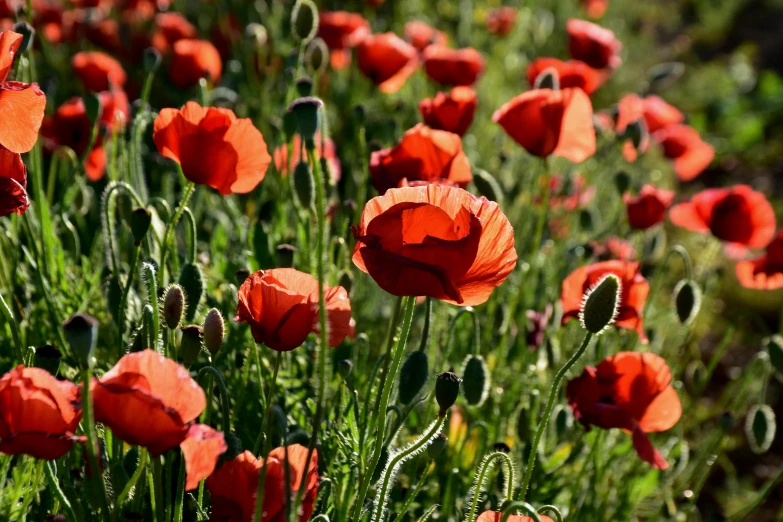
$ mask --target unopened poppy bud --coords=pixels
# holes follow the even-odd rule
[[[573,414],[570,408],[566,406],[560,405],[553,415],[554,419],[555,430],[559,438],[562,437],[570,431],[573,426]]]
[[[313,72],[324,73],[329,62],[329,54],[328,47],[322,38],[314,38],[308,45],[305,54],[305,61],[310,67]]]
[[[358,125],[364,125],[366,117],[366,109],[364,105],[360,104],[354,106],[353,111],[354,116]]]
[[[76,313],[63,323],[63,330],[72,352],[83,366],[91,365],[92,355],[95,349],[97,341],[99,323],[97,319],[89,315],[82,313]]]
[[[440,431],[431,442],[427,449],[428,458],[431,460],[434,460],[438,458],[446,447],[447,443],[447,436]]]
[[[439,416],[443,416],[446,412],[456,401],[459,394],[461,380],[457,375],[452,372],[445,372],[437,375],[436,380],[435,392],[436,400],[440,408]]]
[[[783,374],[783,338],[779,335],[774,335],[764,340],[769,356],[770,362],[778,373]]]
[[[202,328],[197,325],[189,325],[181,328],[182,333],[180,349],[180,353],[184,363],[187,366],[191,365],[197,360],[202,348],[203,334]]]
[[[200,303],[204,294],[205,284],[203,274],[199,265],[195,263],[186,263],[181,270],[178,282],[185,294],[188,305],[185,311],[185,321],[192,322],[196,315]]]
[[[534,84],[534,89],[545,89],[558,90],[560,89],[559,74],[555,68],[550,67],[543,70],[536,78]]]
[[[766,404],[752,406],[746,418],[745,427],[745,433],[751,449],[755,454],[762,454],[769,450],[775,437],[776,429],[776,419],[774,411]]]
[[[297,250],[293,245],[287,244],[281,244],[276,247],[277,260],[277,264],[278,268],[289,268],[293,267],[294,256]]]
[[[161,63],[161,53],[156,49],[151,47],[146,49],[143,54],[143,66],[144,70],[147,74],[151,74],[157,71]]]
[[[317,32],[319,19],[317,6],[310,0],[297,0],[292,11],[291,18],[292,32],[295,37],[302,42],[307,43],[313,39]]]
[[[204,346],[209,350],[212,355],[218,354],[222,346],[224,334],[224,321],[221,314],[216,308],[211,308],[206,316],[203,327]]]
[[[101,98],[97,94],[93,93],[87,93],[84,98],[84,102],[85,110],[87,116],[90,122],[93,123],[99,118],[102,112],[102,105]]]
[[[592,231],[594,228],[595,220],[592,211],[589,209],[582,209],[579,213],[579,222],[580,228],[584,231]]]
[[[15,54],[20,57],[25,52],[32,47],[33,41],[35,34],[35,29],[30,24],[25,21],[14,24],[13,31],[24,36]]]
[[[623,171],[618,171],[615,175],[613,179],[615,187],[619,195],[622,196],[629,190],[632,181],[630,176],[627,172]]]
[[[618,309],[621,293],[621,281],[615,274],[609,274],[604,277],[591,289],[585,295],[579,317],[583,327],[591,333],[599,335],[609,326],[613,324],[618,313]]]
[[[629,124],[628,124],[623,135],[623,139],[630,139],[635,149],[640,152],[645,149],[649,141],[649,133],[644,118],[639,118]]]
[[[527,443],[530,439],[530,417],[529,410],[526,406],[520,409],[517,419],[516,430],[520,442]]]
[[[256,23],[250,23],[245,30],[245,35],[257,50],[263,48],[266,44],[268,40],[268,35],[267,31],[263,25]]]
[[[470,405],[475,406],[480,406],[486,399],[488,394],[490,383],[490,378],[486,363],[481,355],[471,355],[466,358],[462,371],[462,386],[466,402]]]
[[[500,203],[503,199],[503,191],[499,183],[492,175],[485,171],[478,168],[473,174],[473,182],[479,194],[492,201]]]
[[[405,360],[400,372],[400,380],[398,392],[398,399],[401,404],[406,405],[410,404],[423,389],[429,377],[428,364],[428,358],[426,353],[422,351],[417,350],[410,353]]]
[[[152,220],[152,215],[148,210],[142,207],[138,207],[131,211],[128,222],[136,245],[140,245],[148,232],[150,228]]]
[[[313,81],[309,78],[304,77],[296,80],[296,85],[297,93],[302,97],[310,96],[312,94],[313,86]]]
[[[309,148],[314,145],[314,137],[319,125],[319,114],[320,110],[323,106],[323,102],[318,98],[314,97],[304,97],[296,99],[289,105],[288,110],[294,114],[296,121],[298,131]]]
[[[674,297],[677,316],[683,325],[688,325],[692,323],[699,311],[701,303],[701,292],[695,281],[683,279],[674,287]]]
[[[185,308],[185,297],[182,289],[178,284],[173,284],[166,289],[163,298],[162,308],[164,320],[168,328],[172,330],[176,329],[179,325]]]
[[[345,271],[340,274],[339,280],[339,286],[342,286],[350,295],[353,284],[353,277],[350,272]]]
[[[339,374],[343,379],[347,381],[350,376],[352,372],[353,366],[352,362],[349,360],[340,360],[337,364],[337,370]]]
[[[283,131],[286,137],[286,141],[291,141],[297,131],[297,123],[295,114],[292,112],[286,112],[283,117]]]
[[[300,203],[305,208],[310,208],[313,203],[315,195],[315,183],[313,174],[309,164],[303,161],[299,161],[295,167],[293,175],[293,180],[294,188]]]
[[[33,365],[34,367],[44,369],[52,375],[57,377],[59,370],[62,353],[56,348],[47,344],[36,349],[34,354]]]

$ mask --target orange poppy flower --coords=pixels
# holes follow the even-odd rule
[[[739,261],[735,268],[736,277],[741,285],[747,288],[762,290],[774,290],[783,288],[783,231],[782,229],[766,248],[765,255],[751,259]]]
[[[155,120],[153,138],[159,153],[181,165],[185,177],[193,183],[207,185],[225,195],[233,193],[249,193],[264,179],[266,171],[271,161],[264,138],[249,118],[237,119],[232,110],[219,108],[204,108],[194,102],[189,102],[181,109],[163,108]]]
[[[151,45],[163,55],[168,54],[174,44],[180,40],[197,38],[198,34],[196,27],[192,24],[182,15],[176,12],[168,12],[166,13],[160,13],[155,16],[155,25],[156,29],[151,38]]]
[[[681,404],[676,392],[671,385],[672,375],[664,359],[652,353],[620,352],[605,359],[596,367],[586,367],[582,375],[570,381],[566,389],[567,398],[575,418],[589,430],[592,425],[604,429],[620,428],[632,433],[633,444],[638,456],[658,469],[668,469],[668,464],[648,439],[647,433],[667,431],[679,421],[682,411]]]
[[[635,198],[626,193],[623,198],[626,208],[629,223],[631,228],[643,230],[651,227],[663,221],[666,211],[671,205],[675,195],[673,191],[663,189],[659,189],[654,186],[646,183]]]
[[[446,45],[448,42],[448,36],[443,32],[422,21],[408,21],[404,27],[404,39],[414,46],[417,50],[421,52],[429,46],[434,44],[441,45]]]
[[[680,124],[664,126],[652,135],[652,141],[660,144],[663,148],[663,152],[666,157],[673,160],[675,173],[680,181],[690,181],[702,173],[711,163],[715,154],[713,147],[704,141],[696,130],[686,125]]]
[[[720,240],[742,247],[761,248],[765,246],[772,240],[776,228],[774,211],[764,194],[755,191],[747,185],[737,185],[730,188],[708,189],[698,193],[688,202],[675,205],[670,212],[670,220],[676,225],[695,232],[710,233]]]
[[[319,15],[318,36],[323,39],[330,51],[330,62],[333,69],[338,70],[345,68],[350,64],[350,54],[348,50],[354,47],[366,36],[370,33],[370,26],[366,19],[360,14],[343,11],[321,11]]]
[[[308,465],[306,465],[308,449],[301,445],[295,444],[287,447],[280,447],[271,451],[266,460],[267,468],[264,489],[262,516],[262,522],[277,522],[284,519],[286,504],[285,500],[286,490],[286,449],[288,454],[290,490],[293,499],[296,495],[303,476],[307,472],[307,477],[304,484],[305,490],[298,518],[299,522],[306,522],[312,514],[319,484],[318,465],[318,453],[315,449]],[[212,505],[211,520],[218,522],[245,522],[251,520],[255,511],[256,494],[259,474],[264,464],[264,459],[256,459],[250,451],[246,451],[221,465],[206,481],[207,488],[210,492]]]
[[[120,26],[118,21],[112,18],[109,18],[107,14],[102,14],[97,17],[88,15],[81,19],[84,35],[89,42],[98,47],[112,54],[121,54],[127,51],[123,44],[120,34]]]
[[[573,88],[578,88],[583,90],[586,94],[590,95],[598,89],[606,79],[606,75],[602,72],[592,68],[583,62],[576,60],[564,61],[554,58],[543,58],[535,59],[527,68],[527,76],[530,86],[534,87],[537,79],[541,73],[548,69],[554,69],[558,76],[560,89]]]
[[[608,8],[609,0],[581,0],[582,9],[588,17],[595,19],[601,18],[605,13]]]
[[[11,152],[4,148],[0,147],[0,217],[6,216],[12,213],[23,214],[29,206],[29,202],[26,190],[26,168],[23,162],[20,154]]]
[[[502,513],[494,511],[484,511],[476,520],[476,522],[501,522],[502,518]],[[534,522],[534,518],[512,514],[506,518],[507,522]],[[544,515],[539,515],[540,522],[554,522],[551,518]]]
[[[115,436],[129,444],[145,447],[155,457],[179,446],[183,453],[187,473],[186,490],[191,490],[198,486],[198,482],[211,474],[220,455],[227,449],[223,434],[208,426],[194,423],[206,406],[205,394],[184,367],[152,350],[148,349],[123,356],[116,365],[99,379],[94,379],[90,386],[93,394],[95,420],[107,426]]]
[[[418,55],[415,48],[391,32],[377,35],[369,35],[362,39],[357,48],[357,63],[361,72],[377,85],[382,92],[387,93],[397,92],[404,84],[418,66]]]
[[[310,275],[290,268],[259,270],[246,279],[238,291],[238,306],[235,321],[248,323],[255,340],[276,351],[289,351],[302,345],[311,332],[318,333],[319,329],[318,304],[319,300],[317,279]],[[349,331],[349,324],[351,317],[350,301],[346,291],[342,286],[325,288],[325,299],[329,332],[328,344],[333,347],[342,343]]]
[[[435,82],[443,85],[460,86],[469,86],[475,84],[485,69],[485,61],[482,55],[475,48],[452,49],[444,45],[429,45],[423,52],[424,66],[427,76]]]
[[[59,381],[46,371],[38,368],[26,368],[19,364],[0,379],[0,452],[9,455],[26,454],[38,459],[51,460],[59,458],[69,451],[73,444],[80,439],[74,435],[82,416],[80,405],[79,387],[67,381]]]
[[[561,300],[563,311],[563,324],[578,316],[583,304],[583,295],[608,274],[613,274],[621,279],[621,296],[616,320],[614,324],[619,328],[631,329],[636,330],[641,341],[646,343],[647,339],[644,332],[642,313],[646,299],[650,290],[650,286],[639,270],[640,264],[636,262],[613,260],[593,264],[576,269],[562,282]]]
[[[222,72],[222,62],[219,52],[211,42],[205,40],[189,39],[177,40],[173,45],[173,53],[169,69],[169,75],[172,81],[177,87],[185,89],[197,85],[201,78],[207,78],[214,84],[219,83]]]
[[[419,103],[419,110],[425,123],[433,129],[444,130],[463,136],[472,123],[477,105],[477,96],[471,87],[454,87],[449,94],[440,92],[433,98],[426,98]]]
[[[593,122],[593,112],[589,97],[580,89],[569,88],[560,90],[538,89],[522,93],[505,104],[493,114],[493,121],[501,125],[507,134],[530,153],[540,157],[554,155],[566,158],[576,163],[582,162],[596,152],[596,137]]]
[[[643,98],[633,94],[622,97],[617,106],[617,119],[614,131],[621,136],[631,124],[639,120],[643,121],[650,134],[668,126],[681,123],[684,119],[684,115],[677,109],[667,103],[659,97],[653,95]],[[637,158],[639,152],[645,152],[649,145],[649,137],[639,147],[638,151],[629,138],[624,145],[623,154],[627,161],[634,162]]]
[[[513,270],[517,260],[512,226],[497,204],[483,197],[479,198],[461,189],[430,184],[426,186],[390,189],[383,195],[372,199],[365,207],[359,225],[352,230],[357,241],[352,260],[358,268],[372,277],[381,288],[393,295],[402,296],[428,296],[455,304],[474,306],[486,302],[495,288],[501,284]]]
[[[0,123],[0,146],[12,152],[19,153],[29,152],[35,144],[42,121],[46,102],[46,97],[36,83],[26,84],[15,81],[6,81],[12,67],[14,58],[23,36],[12,31],[5,31],[0,34]]]
[[[126,74],[122,66],[117,60],[105,53],[96,51],[82,51],[73,56],[71,63],[74,74],[79,78],[86,90],[93,92],[99,92],[123,86],[127,79]]]
[[[381,193],[398,186],[404,177],[410,182],[419,180],[430,182],[439,179],[449,180],[464,188],[472,179],[471,167],[463,151],[460,137],[450,132],[431,129],[422,124],[418,124],[406,132],[402,139],[395,147],[373,152],[370,159],[370,171],[375,188]]]
[[[506,36],[512,31],[515,25],[517,17],[517,9],[509,6],[503,6],[491,10],[488,14],[486,20],[486,27],[489,33],[498,36]]]
[[[566,24],[569,53],[572,58],[579,60],[596,69],[617,68],[622,61],[618,54],[622,48],[622,44],[617,39],[612,31],[590,22],[577,19],[569,19]]]
[[[319,132],[316,132],[314,139],[316,146],[316,159],[326,158],[329,168],[332,177],[332,181],[336,183],[341,179],[341,166],[337,156],[335,143],[329,138],[322,140]],[[289,174],[288,155],[288,145],[285,143],[276,148],[273,154],[275,166],[284,178]],[[302,153],[301,138],[299,134],[296,134],[293,139],[291,159],[294,165],[300,160]]]

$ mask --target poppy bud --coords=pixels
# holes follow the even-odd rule
[[[23,21],[15,24],[12,30],[17,33],[23,36],[22,40],[14,55],[21,56],[25,52],[32,47],[33,40],[36,32],[34,28],[27,22]]]
[[[313,83],[312,79],[305,77],[296,80],[296,85],[297,93],[301,97],[311,96],[313,88]]]
[[[247,268],[240,268],[235,271],[235,281],[240,285],[249,277],[251,273],[249,269]]]
[[[293,267],[294,256],[297,250],[293,245],[287,244],[282,244],[277,246],[276,250],[277,256],[277,264],[278,268],[289,268]]]
[[[299,40],[306,44],[312,40],[316,35],[319,21],[318,10],[315,4],[310,0],[297,0],[292,11],[291,19],[292,31],[293,35]]]
[[[319,114],[320,110],[323,106],[323,102],[318,98],[314,97],[303,97],[293,101],[287,109],[294,114],[298,131],[304,140],[308,148],[314,146],[313,140],[319,124]]]
[[[267,31],[263,25],[256,23],[250,23],[245,30],[245,35],[256,49],[259,50],[265,46],[268,40],[268,35]]]
[[[220,313],[215,307],[209,310],[206,316],[203,327],[203,333],[204,345],[210,352],[213,356],[218,353],[222,346],[224,334],[224,321]]]
[[[173,284],[168,287],[165,291],[163,298],[162,308],[164,320],[168,328],[172,330],[176,329],[179,325],[185,308],[185,297],[181,287],[179,285]]]
[[[194,319],[203,296],[205,287],[204,278],[203,274],[199,265],[195,263],[186,263],[181,270],[179,278],[179,284],[185,293],[188,305],[185,314],[185,320],[191,323]]]
[[[490,383],[490,378],[488,369],[484,360],[480,355],[471,355],[466,358],[462,371],[463,379],[462,386],[466,401],[469,405],[476,406],[480,406],[487,399]]]
[[[337,364],[337,370],[339,374],[343,379],[347,381],[350,376],[352,372],[353,366],[352,362],[349,360],[340,360]]]
[[[623,139],[630,140],[637,151],[643,151],[650,139],[648,130],[644,118],[639,118],[628,124],[622,136]]]
[[[779,335],[774,335],[764,340],[769,355],[769,359],[773,367],[781,374],[783,374],[783,338]]]
[[[520,442],[525,443],[529,442],[530,438],[530,413],[528,407],[524,407],[519,410],[516,427],[516,431]]]
[[[137,328],[134,333],[133,339],[129,348],[129,353],[134,353],[139,352],[145,349],[143,341],[143,336],[144,332],[143,332],[142,328]]]
[[[322,38],[315,38],[309,43],[305,53],[305,62],[309,65],[313,72],[324,73],[329,62],[329,54],[328,47]]]
[[[339,286],[341,286],[350,294],[352,288],[353,282],[353,277],[349,271],[345,271],[340,274],[339,280]]]
[[[553,414],[555,431],[559,438],[563,436],[573,427],[573,414],[570,408],[566,406],[559,405]]]
[[[745,433],[752,451],[757,454],[762,454],[769,450],[774,439],[776,430],[776,419],[774,411],[766,404],[752,406],[746,418],[745,427]]]
[[[492,175],[485,171],[478,168],[473,174],[473,182],[479,194],[492,201],[501,203],[503,199],[503,191],[499,183]]]
[[[623,196],[627,192],[631,185],[632,181],[630,175],[624,171],[620,171],[615,174],[614,179],[614,184],[617,191],[620,196]]]
[[[286,137],[286,141],[292,141],[297,130],[297,123],[295,114],[292,112],[286,112],[283,117],[283,131]]]
[[[593,213],[590,209],[582,209],[579,213],[579,225],[582,230],[587,231],[592,231],[594,227],[595,221]]]
[[[410,404],[423,389],[429,377],[428,368],[428,358],[426,353],[422,351],[417,350],[410,353],[404,362],[400,372],[400,380],[398,392],[398,399],[401,404],[406,405]]]
[[[692,323],[698,313],[701,303],[701,292],[695,281],[683,279],[674,287],[674,296],[677,316],[683,325],[688,325]]]
[[[445,448],[447,443],[447,436],[440,431],[435,437],[427,448],[427,452],[429,460],[434,460],[438,458]]]
[[[309,209],[313,203],[315,195],[315,183],[312,171],[309,164],[303,161],[299,161],[294,169],[293,178],[294,188],[301,205],[305,208]]]
[[[360,125],[364,125],[366,117],[366,110],[365,106],[361,104],[356,104],[353,109],[353,113],[357,124]]]
[[[143,54],[143,66],[144,70],[147,74],[151,74],[157,71],[161,63],[161,56],[160,52],[156,49],[151,47],[146,49]]]
[[[554,67],[550,67],[543,70],[536,78],[534,84],[534,89],[543,89],[560,90],[560,83],[558,71]]]
[[[181,328],[182,334],[180,349],[181,356],[185,365],[188,366],[194,363],[197,359],[201,351],[203,338],[203,332],[201,327],[196,325],[189,325]]]
[[[457,375],[452,372],[445,372],[437,375],[436,379],[435,394],[440,410],[439,416],[444,416],[446,412],[456,401],[459,394],[460,384],[462,381]]]
[[[100,116],[102,112],[102,102],[100,97],[96,94],[91,92],[84,96],[84,101],[85,111],[88,118],[91,123],[95,123]]]
[[[98,329],[99,323],[97,319],[89,315],[82,313],[76,313],[62,324],[66,338],[73,353],[83,366],[91,365],[91,358],[96,346],[98,334]]]
[[[56,348],[47,344],[36,349],[33,361],[33,367],[44,369],[52,375],[56,377],[59,371],[60,361],[62,357],[62,353]]]
[[[140,245],[150,228],[152,220],[152,215],[148,210],[142,207],[134,209],[131,213],[128,221],[134,240],[136,246]]]
[[[582,326],[591,333],[599,335],[609,326],[613,324],[618,313],[618,309],[621,293],[621,281],[615,274],[607,274],[596,285],[585,294],[579,316]]]

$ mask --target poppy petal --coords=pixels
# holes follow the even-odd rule
[[[11,70],[16,52],[21,44],[24,36],[13,31],[6,31],[0,32],[0,82],[4,82]]]
[[[648,436],[640,427],[636,426],[632,432],[632,437],[634,448],[641,459],[651,464],[656,469],[664,470],[669,468],[668,463],[653,445]]]
[[[196,424],[189,427],[185,440],[180,445],[185,462],[186,470],[186,481],[185,490],[188,491],[197,488],[201,480],[207,478],[214,470],[219,456],[228,449],[223,433],[203,424]]]
[[[0,119],[3,123],[0,127],[0,145],[12,152],[21,153],[30,151],[36,143],[43,119],[46,102],[46,97],[37,84],[25,84],[18,82],[5,82],[0,84]]]

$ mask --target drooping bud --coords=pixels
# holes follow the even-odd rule
[[[166,289],[163,297],[162,310],[164,321],[169,329],[173,330],[177,328],[180,324],[185,307],[185,297],[182,289],[178,284],[173,284]]]
[[[620,171],[615,174],[613,179],[615,187],[619,195],[622,196],[629,190],[632,181],[630,175],[624,171]]]
[[[161,53],[156,49],[152,47],[145,49],[143,55],[143,66],[144,70],[147,74],[151,74],[157,71],[161,63]]]
[[[309,164],[303,161],[299,161],[294,169],[293,178],[294,189],[301,205],[305,208],[310,209],[315,198],[315,183],[313,174]]]
[[[345,271],[340,274],[339,281],[339,286],[342,286],[350,295],[353,285],[353,276],[349,271]]]
[[[22,21],[15,24],[13,28],[13,31],[24,36],[16,52],[16,56],[20,56],[25,52],[32,47],[32,46],[36,30],[26,21]]]
[[[481,355],[469,355],[466,359],[462,369],[462,386],[466,401],[469,405],[476,406],[480,406],[487,399],[490,383],[490,378],[486,363]]]
[[[152,215],[148,210],[142,207],[139,207],[132,210],[128,222],[130,228],[136,245],[140,245],[148,232],[152,222]]]
[[[338,361],[337,366],[337,370],[339,375],[346,381],[347,381],[352,373],[353,367],[353,363],[349,360],[346,359]]]
[[[196,315],[200,303],[203,297],[205,286],[204,277],[200,267],[197,263],[187,263],[182,266],[178,282],[185,294],[188,305],[184,315],[187,322],[192,322]]]
[[[91,123],[95,123],[98,119],[102,112],[102,105],[101,98],[97,94],[93,93],[87,93],[84,97],[83,101],[84,103],[86,115]]]
[[[751,449],[755,454],[762,454],[769,450],[775,437],[776,429],[776,419],[774,411],[766,404],[752,406],[746,418],[745,427],[745,433]]]
[[[447,444],[447,436],[440,431],[435,437],[427,448],[427,452],[429,460],[434,460],[438,458],[441,454],[445,448]]]
[[[75,313],[67,320],[62,324],[66,339],[70,346],[72,352],[77,358],[82,366],[86,367],[92,364],[92,355],[97,344],[98,330],[99,323],[97,319],[89,315],[82,313]]]
[[[598,283],[585,294],[579,317],[583,327],[591,333],[599,335],[614,322],[617,315],[621,294],[621,281],[615,274],[607,274]]]
[[[436,375],[436,381],[435,392],[436,400],[440,408],[439,416],[444,416],[449,408],[454,405],[459,395],[460,384],[462,380],[454,372],[444,372]]]
[[[310,0],[297,0],[292,11],[291,17],[292,33],[298,40],[306,44],[314,38],[317,32],[319,19],[317,6]]]
[[[777,372],[783,375],[783,338],[779,335],[774,335],[764,340],[764,343],[768,352],[770,362]]]
[[[502,189],[499,183],[492,175],[485,171],[478,168],[473,174],[473,182],[479,194],[494,202],[502,203],[504,194]]]
[[[701,303],[701,292],[695,281],[683,279],[674,287],[674,297],[677,315],[680,321],[684,325],[688,325],[692,323],[699,311]]]
[[[398,392],[398,399],[401,404],[406,405],[410,404],[423,389],[429,377],[428,362],[427,353],[417,350],[410,353],[406,358],[400,372],[400,380]]]
[[[59,371],[60,361],[62,357],[62,353],[56,348],[49,344],[36,348],[33,361],[33,366],[39,368],[44,369],[52,375],[56,377]]]
[[[296,80],[296,86],[297,92],[300,97],[305,97],[311,95],[313,90],[313,82],[311,78],[303,77]]]
[[[217,354],[220,350],[222,346],[224,334],[224,321],[220,313],[216,308],[211,308],[206,316],[203,327],[203,331],[204,345],[210,352],[213,355]]]
[[[189,325],[181,328],[182,333],[180,349],[180,354],[185,365],[188,366],[192,364],[197,360],[202,348],[203,334],[202,328],[197,325]]]
[[[546,89],[559,90],[560,88],[559,74],[556,69],[551,67],[543,70],[536,78],[534,82],[534,89]]]
[[[293,267],[294,256],[297,251],[296,247],[292,245],[288,244],[282,244],[277,246],[276,250],[277,258],[277,264],[278,268],[289,268]]]
[[[318,128],[320,118],[319,114],[320,110],[323,106],[323,102],[319,98],[313,97],[304,97],[296,99],[289,105],[288,110],[294,114],[296,121],[298,131],[304,140],[308,147],[312,146],[315,134]]]
[[[262,49],[266,44],[268,40],[268,33],[263,25],[256,23],[249,23],[245,30],[245,35],[256,50]]]
[[[316,37],[309,43],[305,53],[305,62],[309,65],[313,72],[323,73],[326,69],[329,62],[329,53],[328,48],[323,39]]]

